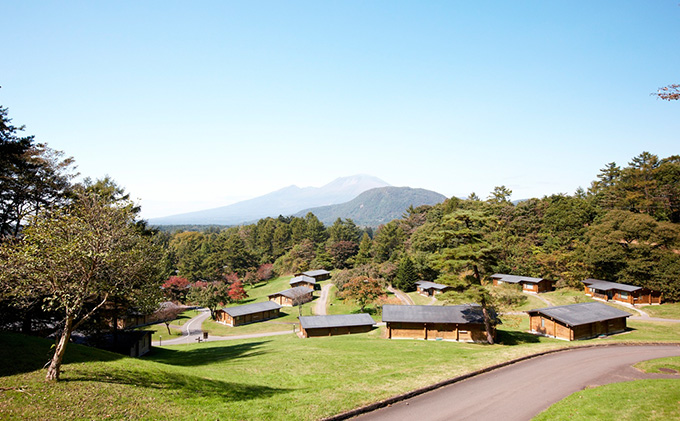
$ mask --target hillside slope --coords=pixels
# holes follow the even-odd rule
[[[321,187],[309,187],[301,188],[293,185],[252,199],[221,207],[200,211],[150,219],[150,225],[179,225],[186,224],[215,225],[236,225],[268,217],[276,217],[280,215],[290,215],[303,209],[320,206],[337,204],[349,201],[365,191],[378,187],[389,186],[389,184],[376,177],[365,175],[356,175],[348,177],[341,177]]]
[[[358,225],[376,227],[402,217],[403,213],[411,206],[417,207],[423,205],[434,205],[447,199],[444,195],[429,190],[406,187],[380,187],[364,192],[354,199],[345,203],[308,209],[299,212],[293,216],[303,216],[312,211],[323,224],[330,225],[339,217],[345,219],[350,218]]]

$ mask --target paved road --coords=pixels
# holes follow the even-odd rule
[[[211,316],[208,309],[198,309],[202,312],[181,326],[182,336],[178,338],[162,340],[162,345],[172,345],[194,343],[198,342],[196,338],[202,338],[202,330],[201,326],[204,320]],[[207,341],[219,341],[245,339],[271,336],[288,335],[293,333],[293,328],[291,324],[291,330],[285,331],[263,332],[259,333],[225,336],[217,336],[209,335]],[[161,346],[161,341],[153,341],[152,346]]]
[[[529,420],[552,404],[573,393],[588,387],[643,378],[677,378],[679,376],[643,373],[630,366],[640,361],[671,356],[680,356],[680,345],[657,346],[647,345],[585,348],[560,352],[530,359],[483,374],[392,405],[355,418],[364,421],[387,420],[391,421],[406,420],[431,421],[440,420]]]
[[[321,290],[321,294],[315,305],[314,310],[314,315],[326,315],[327,313],[328,296],[331,288],[333,287],[333,283],[329,283],[324,285]]]

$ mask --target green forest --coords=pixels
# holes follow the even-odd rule
[[[493,272],[545,278],[556,281],[558,287],[580,287],[580,281],[591,277],[661,290],[666,301],[680,300],[680,156],[660,157],[644,151],[624,165],[606,162],[587,190],[581,188],[572,195],[558,194],[513,203],[510,189],[499,185],[484,200],[473,192],[465,199],[451,198],[435,206],[410,207],[401,217],[375,229],[358,226],[350,219],[339,219],[327,227],[311,212],[303,217],[282,216],[262,219],[252,225],[163,230],[147,226],[123,188],[110,179],[75,181],[74,160],[23,134],[23,127],[13,125],[6,108],[0,108],[1,158],[0,234],[4,284],[0,296],[5,310],[0,312],[1,324],[31,330],[36,318],[45,311],[72,311],[75,317],[88,318],[91,310],[110,302],[148,309],[164,297],[157,292],[164,283],[169,290],[193,284],[219,292],[225,297],[242,296],[241,284],[250,285],[282,275],[314,269],[335,269],[338,281],[364,276],[410,291],[419,279],[451,285],[460,293],[487,282]],[[130,268],[122,263],[117,267],[111,259],[121,250],[88,249],[92,244],[63,237],[68,229],[79,235],[120,237],[123,244],[132,244],[144,253],[145,265],[129,275],[136,280],[129,285],[117,284],[111,275]],[[51,264],[40,268],[55,277],[48,284],[42,277],[27,285],[32,269],[43,263],[25,258],[40,249],[48,259],[71,262],[83,257],[83,269],[95,264],[92,255],[105,256],[95,262],[105,279],[93,278],[85,269],[76,276]],[[73,309],[54,304],[72,299],[73,285],[81,285],[85,279],[95,285],[80,291]],[[113,233],[112,220],[119,221],[119,231]],[[59,290],[60,281],[70,283]]]
[[[413,266],[417,278],[465,288],[467,284],[484,283],[493,272],[539,277],[558,281],[558,286],[580,286],[580,281],[589,277],[651,288],[662,292],[666,301],[680,300],[680,155],[662,158],[644,151],[623,167],[613,162],[605,164],[588,190],[579,189],[574,195],[558,194],[511,203],[511,191],[503,186],[498,187],[483,201],[474,192],[466,199],[451,198],[436,206],[411,207],[401,218],[381,226],[375,231],[356,226],[352,220],[337,219],[333,225],[325,228],[311,212],[303,218],[291,217],[265,218],[251,225],[221,229],[213,227],[204,231],[188,231],[163,234],[169,254],[169,268],[190,281],[203,280],[220,281],[227,274],[235,274],[247,283],[257,282],[263,265],[270,265],[275,273],[284,274],[320,268],[350,270],[353,275],[378,277],[389,283],[397,281],[400,266]]]

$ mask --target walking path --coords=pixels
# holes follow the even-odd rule
[[[314,307],[314,315],[327,315],[328,298],[330,290],[333,286],[332,282],[328,284],[324,285],[321,290],[321,294]]]
[[[631,366],[638,362],[651,359],[680,355],[680,346],[670,344],[659,346],[650,345],[634,346],[617,346],[578,348],[532,358],[465,379],[390,405],[354,418],[360,420],[413,420],[426,421],[462,419],[479,420],[528,420],[567,396],[584,388],[637,379],[672,378],[678,379],[678,375],[644,373]]]
[[[414,305],[414,303],[412,299],[407,295],[403,292],[392,287],[393,286],[388,286],[387,289],[395,295],[403,304],[408,305]]]
[[[219,341],[245,339],[271,336],[286,335],[293,333],[293,328],[296,324],[291,324],[291,330],[287,331],[283,331],[265,332],[249,334],[225,336],[215,336],[209,335],[207,339],[203,339],[203,331],[201,327],[202,323],[211,315],[209,309],[198,309],[201,313],[188,321],[181,326],[182,336],[177,338],[169,339],[164,339],[152,342],[152,346],[171,345],[195,343],[201,341]]]
[[[545,303],[548,307],[553,306],[553,304],[548,300],[544,297],[540,296],[540,294],[531,294],[525,293],[525,294],[533,296]]]

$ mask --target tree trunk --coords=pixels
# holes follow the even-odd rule
[[[483,305],[482,308],[483,315],[485,328],[487,337],[487,340],[489,344],[494,344],[494,339],[492,334],[491,327],[490,317],[487,309],[485,305]]]
[[[169,321],[167,322],[165,322],[169,337],[170,336],[172,335],[172,334],[169,327],[170,323]]]
[[[60,369],[65,351],[72,332],[73,320],[73,315],[67,315],[63,331],[57,343],[55,352],[47,371],[46,378],[47,381],[58,381],[59,379]]]

